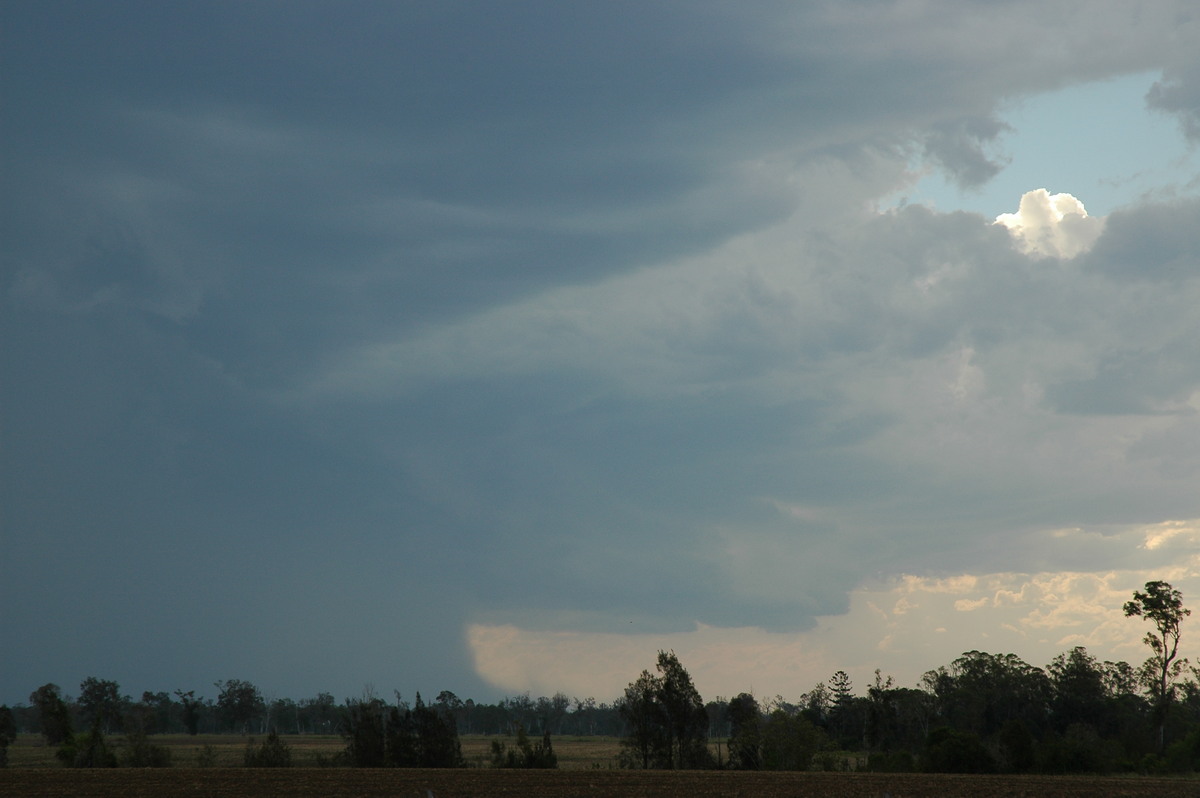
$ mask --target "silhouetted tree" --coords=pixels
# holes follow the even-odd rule
[[[333,732],[337,729],[340,718],[340,711],[332,694],[321,692],[314,698],[301,700],[298,705],[301,726],[309,732],[319,734],[327,734]]]
[[[197,735],[200,717],[200,712],[203,705],[202,700],[196,698],[194,691],[175,690],[175,694],[179,697],[182,708],[182,720],[187,733],[193,736]]]
[[[88,677],[81,682],[78,704],[82,712],[82,722],[90,726],[99,724],[105,734],[111,734],[113,722],[120,724],[122,702],[117,681],[101,680],[94,677]]]
[[[981,738],[990,738],[1011,719],[1021,719],[1035,736],[1044,728],[1051,694],[1050,683],[1044,672],[1012,654],[997,655],[976,651],[965,653],[950,665],[925,674],[922,681],[934,697],[938,721],[955,730],[974,733]]]
[[[828,714],[828,725],[831,733],[840,744],[853,747],[861,744],[861,730],[854,708],[854,698],[852,681],[845,671],[839,669],[828,681],[830,704]]]
[[[133,721],[135,728],[147,734],[168,732],[177,727],[180,722],[180,705],[172,699],[169,693],[144,691],[140,701],[130,711],[135,717]],[[128,721],[125,725],[128,733],[130,724]]]
[[[258,687],[247,681],[233,679],[214,683],[219,692],[216,704],[218,710],[227,728],[235,729],[244,734],[248,732],[251,720],[261,715],[264,709],[264,702]]]
[[[661,674],[659,686],[659,700],[663,707],[668,735],[669,757],[669,768],[702,768],[711,766],[711,757],[707,747],[708,722],[703,700],[694,686],[690,676],[673,652],[659,651],[657,668]]]
[[[386,738],[388,727],[387,708],[383,701],[367,694],[360,700],[347,700],[345,717],[341,731],[347,742],[345,755],[350,764],[357,767],[374,768],[384,767],[388,760]]]
[[[452,716],[433,707],[425,706],[418,692],[413,708],[399,701],[396,706],[389,707],[381,700],[369,695],[358,701],[348,701],[342,732],[347,741],[346,758],[352,765],[360,767],[419,767],[442,768],[464,766],[456,725]]]
[[[814,754],[824,746],[825,735],[799,712],[778,708],[770,713],[761,729],[762,763],[764,770],[807,770]]]
[[[1177,659],[1181,620],[1191,612],[1183,607],[1182,594],[1165,581],[1150,581],[1145,584],[1145,592],[1135,591],[1132,600],[1123,605],[1126,617],[1142,617],[1154,624],[1154,631],[1147,634],[1143,640],[1153,653],[1144,666],[1145,681],[1151,693],[1158,730],[1158,749],[1160,753],[1164,750],[1166,716],[1174,696],[1174,682],[1187,663],[1187,659]]]
[[[61,694],[60,688],[56,684],[48,683],[34,691],[30,697],[30,702],[37,710],[43,736],[49,745],[58,746],[70,741],[73,736],[71,719],[68,707]]]
[[[622,741],[623,747],[622,764],[627,767],[679,769],[710,767],[714,763],[707,747],[708,720],[703,701],[693,684],[690,676],[673,652],[659,651],[657,666],[660,676],[655,676],[646,671],[627,687],[620,708],[621,717],[626,723],[626,733]]]
[[[669,758],[669,740],[667,736],[665,711],[658,699],[660,684],[659,678],[644,670],[636,680],[628,685],[619,706],[620,715],[626,726],[626,732],[622,739],[622,765],[626,767],[647,769],[668,766]]]
[[[743,770],[758,770],[763,766],[761,723],[761,714],[757,701],[749,693],[741,693],[729,702],[728,711],[730,733],[728,744],[730,767]]]
[[[17,734],[14,716],[10,708],[6,705],[0,705],[0,768],[7,767],[8,746],[15,741]]]
[[[1077,646],[1070,651],[1056,656],[1047,669],[1052,688],[1051,710],[1050,719],[1055,730],[1062,734],[1071,724],[1086,723],[1098,729],[1105,727],[1108,700],[1103,669],[1096,659],[1090,655],[1084,647]]]
[[[456,723],[452,715],[425,705],[417,692],[412,714],[416,733],[419,766],[433,768],[455,768],[464,766]]]

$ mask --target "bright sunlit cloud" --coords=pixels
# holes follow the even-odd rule
[[[1067,193],[1050,194],[1045,188],[1039,188],[1022,195],[1017,213],[1005,213],[997,217],[996,223],[1008,229],[1019,249],[1026,254],[1066,258],[1072,258],[1090,249],[1103,230],[1104,219],[1090,217],[1081,201]]]

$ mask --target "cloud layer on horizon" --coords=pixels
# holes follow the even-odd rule
[[[852,591],[846,613],[819,619],[818,625],[805,633],[771,633],[756,627],[721,629],[699,625],[691,631],[667,634],[611,633],[586,635],[577,632],[524,630],[511,625],[474,625],[467,631],[478,669],[489,681],[510,693],[550,694],[555,691],[618,698],[629,680],[630,663],[650,663],[658,650],[674,650],[688,666],[703,696],[728,696],[747,690],[762,698],[780,694],[792,700],[843,669],[862,690],[878,667],[902,686],[919,686],[923,673],[948,664],[965,651],[1015,652],[1032,665],[1044,668],[1055,657],[1079,645],[1108,658],[1137,664],[1143,661],[1145,624],[1125,617],[1121,607],[1146,580],[1165,579],[1188,596],[1200,592],[1200,523],[1192,520],[1121,529],[1062,529],[1044,533],[1051,546],[1090,551],[1102,548],[1125,559],[1121,568],[1104,571],[1057,570],[1039,573],[968,573],[946,577],[894,576],[862,583]]]

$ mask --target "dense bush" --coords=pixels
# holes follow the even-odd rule
[[[957,731],[947,727],[941,727],[932,731],[927,739],[926,748],[922,761],[922,769],[927,772],[965,773],[978,774],[995,772],[996,768],[994,760],[975,733]]]
[[[151,767],[157,768],[171,766],[171,750],[165,747],[151,744],[147,735],[143,732],[135,731],[126,735],[125,748],[121,757],[121,764],[125,766],[142,768]]]
[[[557,768],[557,756],[554,751],[548,731],[544,733],[542,741],[536,744],[531,744],[524,727],[518,724],[518,730],[515,748],[509,748],[501,741],[491,741],[492,766],[499,768],[518,768],[551,769]]]
[[[255,747],[252,739],[248,744],[244,756],[244,766],[249,767],[272,768],[291,767],[291,752],[290,747],[280,740],[276,731],[272,727],[267,738],[261,745]]]

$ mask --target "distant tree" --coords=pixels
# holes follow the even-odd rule
[[[399,700],[396,706],[389,707],[381,700],[368,695],[357,701],[348,701],[342,733],[347,740],[346,758],[352,765],[360,767],[421,767],[438,768],[461,767],[465,765],[455,722],[452,716],[434,707],[426,706],[418,693],[414,704],[411,708]]]
[[[841,745],[858,746],[861,742],[861,731],[856,716],[852,681],[845,671],[839,669],[828,681],[830,703],[828,722],[830,731]]]
[[[236,730],[243,734],[248,733],[251,721],[260,716],[263,712],[265,707],[263,698],[258,688],[248,681],[233,679],[214,683],[219,692],[216,705],[226,727]]]
[[[1132,600],[1123,605],[1126,617],[1142,617],[1154,624],[1154,631],[1147,633],[1143,640],[1153,653],[1144,666],[1145,681],[1151,693],[1158,732],[1158,750],[1162,754],[1165,744],[1165,722],[1174,694],[1174,682],[1187,664],[1187,659],[1177,659],[1181,622],[1191,611],[1183,607],[1182,593],[1165,581],[1150,581],[1145,584],[1145,592],[1134,591]]]
[[[339,710],[335,699],[330,693],[322,692],[314,698],[301,700],[298,704],[298,713],[300,717],[300,725],[309,732],[319,734],[328,734],[337,730],[339,719]]]
[[[1139,669],[1123,661],[1114,662],[1106,661],[1101,666],[1106,699],[1107,715],[1104,728],[1106,733],[1120,740],[1127,756],[1134,758],[1141,758],[1157,749],[1157,740],[1152,703],[1147,699],[1140,680]]]
[[[195,691],[184,691],[180,689],[175,691],[182,707],[182,719],[186,732],[192,736],[197,736],[203,700],[195,698]]]
[[[846,672],[842,670],[838,670],[828,681],[828,685],[830,700],[835,707],[840,704],[845,704],[854,698],[852,681]]]
[[[730,701],[728,707],[728,715],[730,726],[728,745],[730,767],[743,770],[758,770],[763,766],[761,723],[761,713],[757,702],[753,696],[747,693],[741,693]]]
[[[887,750],[896,736],[897,710],[895,705],[896,697],[893,678],[889,676],[884,678],[880,669],[874,671],[874,684],[868,688],[865,735],[865,741],[869,750]]]
[[[275,699],[269,702],[266,713],[269,719],[268,728],[283,729],[287,732],[301,734],[301,724],[300,709],[298,705],[293,699],[285,697]]]
[[[834,700],[830,688],[825,682],[817,684],[813,689],[802,695],[800,702],[802,706],[802,711],[811,722],[820,727],[825,727],[828,723],[830,709]]]
[[[0,768],[7,767],[7,750],[9,745],[15,741],[17,734],[14,716],[10,708],[6,705],[0,705]]]
[[[1013,654],[997,655],[971,650],[963,654],[950,665],[925,674],[922,681],[933,697],[939,722],[955,730],[974,733],[980,738],[991,738],[1011,719],[1020,718],[1035,736],[1039,736],[1045,725],[1051,694],[1050,682],[1044,671],[1028,664]]]
[[[1105,661],[1102,667],[1103,683],[1107,695],[1111,698],[1127,695],[1133,695],[1138,692],[1139,684],[1138,670],[1126,662],[1122,661],[1113,662]]]
[[[418,756],[418,766],[432,768],[453,768],[462,767],[466,764],[461,752],[461,746],[454,717],[448,713],[424,704],[418,692],[411,712],[416,732]]]
[[[136,725],[145,734],[164,733],[178,727],[180,720],[180,705],[172,699],[170,694],[162,691],[158,692],[144,691],[140,701],[134,708],[136,716]]]
[[[667,736],[665,711],[658,699],[660,688],[660,679],[645,669],[638,678],[627,686],[619,708],[620,715],[626,726],[626,732],[621,741],[623,766],[644,769],[662,767],[669,756],[669,741]]]
[[[704,707],[708,720],[708,738],[713,739],[724,739],[729,737],[731,732],[728,711],[729,701],[720,696],[707,702]]]
[[[576,733],[582,735],[597,735],[597,721],[600,713],[599,705],[594,697],[589,696],[585,698],[573,698],[573,716],[576,721]]]
[[[58,686],[51,682],[40,687],[30,695],[30,704],[37,708],[42,734],[50,746],[58,746],[68,742],[73,738],[72,724],[69,710]]]
[[[670,767],[680,769],[709,768],[712,764],[707,744],[708,721],[702,698],[696,689],[688,672],[682,665],[673,651],[669,652],[659,651],[657,668],[661,674],[659,685],[659,698],[665,714],[668,737]]]
[[[92,726],[98,724],[105,734],[110,734],[114,723],[120,726],[121,720],[122,699],[117,681],[103,680],[92,677],[88,677],[81,682],[78,704],[82,711],[82,720],[85,725]]]
[[[388,722],[388,710],[382,700],[369,696],[364,696],[361,700],[346,700],[346,711],[341,731],[347,742],[345,755],[351,766],[373,768],[384,767],[389,761],[387,740]]]
[[[1108,699],[1103,668],[1095,658],[1090,655],[1084,647],[1076,646],[1070,651],[1056,656],[1047,669],[1052,688],[1051,711],[1051,722],[1056,732],[1063,733],[1070,725],[1080,723],[1087,724],[1099,729],[1104,726],[1108,712]]]
[[[814,756],[826,743],[826,736],[798,711],[791,712],[781,708],[771,712],[762,727],[762,767],[768,770],[807,770]]]
[[[456,716],[463,706],[463,702],[453,691],[443,690],[437,696],[435,700],[435,705],[442,711]]]
[[[501,703],[507,712],[509,723],[509,733],[515,733],[516,726],[520,725],[528,729],[535,728],[537,717],[535,702],[530,698],[529,693],[507,698]]]
[[[622,765],[628,767],[682,769],[712,767],[712,758],[707,746],[708,720],[703,701],[693,684],[690,676],[673,652],[659,651],[657,665],[658,677],[646,671],[627,687],[620,709],[627,731],[622,743],[623,747]]]
[[[539,712],[544,719],[543,733],[551,731],[557,734],[562,734],[562,726],[571,704],[570,698],[561,692],[557,692],[548,699],[540,698],[538,702]]]

